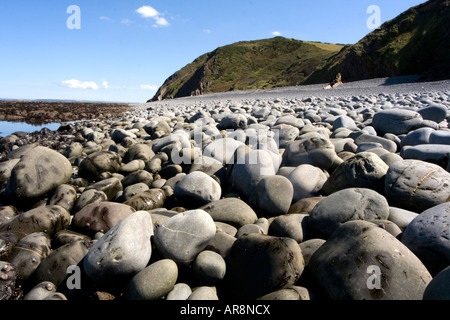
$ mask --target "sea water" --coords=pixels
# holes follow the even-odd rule
[[[19,131],[28,133],[32,133],[36,131],[39,131],[44,128],[48,128],[49,130],[54,131],[58,129],[61,125],[60,123],[51,123],[40,125],[34,125],[22,122],[16,122],[0,121],[0,137],[5,137]]]

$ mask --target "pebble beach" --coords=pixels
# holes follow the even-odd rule
[[[221,301],[326,300],[449,300],[450,293],[450,81],[416,82],[413,76],[346,83],[336,89],[326,90],[320,85],[225,93],[130,105],[128,111],[95,119],[64,123],[55,131],[45,129],[31,134],[20,132],[0,138],[0,300],[216,300]]]

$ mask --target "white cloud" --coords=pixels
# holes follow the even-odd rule
[[[103,80],[102,85],[104,89],[108,89],[109,87],[109,85],[107,81],[104,81]]]
[[[61,85],[65,87],[71,88],[82,89],[87,89],[98,90],[99,88],[99,86],[94,82],[84,82],[74,79],[70,79],[72,80],[66,80],[61,82]]]
[[[114,20],[110,18],[105,16],[102,16],[98,19],[110,22],[114,22]]]
[[[138,13],[144,18],[154,18],[159,16],[160,15],[158,11],[150,6],[143,6],[136,10],[137,14]]]
[[[272,35],[277,36],[281,36],[282,34],[282,33],[278,31],[274,31],[273,33],[272,31]]]
[[[158,89],[158,87],[154,85],[150,85],[142,84],[140,86],[141,89],[146,90],[157,91]]]
[[[207,34],[211,34],[212,32],[212,30],[210,29],[204,29],[203,32]]]
[[[151,18],[155,20],[155,25],[154,23],[153,27],[168,26],[171,24],[163,17],[161,15],[157,10],[150,6],[143,6],[136,10],[136,12],[140,14],[142,18]]]
[[[157,17],[156,19],[155,17],[156,25],[159,26],[169,26],[170,24],[165,18],[161,17]]]

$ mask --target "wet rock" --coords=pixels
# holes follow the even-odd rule
[[[102,191],[101,191],[94,189],[88,189],[83,192],[78,198],[75,203],[73,208],[73,212],[76,213],[82,210],[86,205],[107,201],[108,199],[107,195]]]
[[[406,160],[396,162],[390,166],[385,178],[385,197],[395,206],[415,212],[420,212],[440,204],[448,201],[450,197],[450,174],[437,165],[418,160]]]
[[[230,224],[236,227],[241,227],[247,224],[251,224],[255,222],[258,218],[256,214],[252,208],[248,204],[242,200],[237,198],[225,198],[220,200],[212,202],[199,208],[205,211],[211,216],[214,221],[222,222]]]
[[[63,208],[59,206],[45,206],[43,207],[39,207],[22,213],[13,218],[10,222],[0,225],[0,232],[8,231],[15,234],[20,239],[35,232],[46,232],[51,238],[57,232],[69,226],[70,222],[70,214]]]
[[[334,193],[320,201],[314,208],[309,215],[308,226],[320,235],[327,238],[341,225],[346,222],[352,220],[378,220],[387,219],[389,215],[389,207],[388,203],[384,197],[378,193],[370,189],[358,188],[349,188]]]
[[[14,266],[8,262],[0,261],[0,301],[4,301],[10,299],[15,295],[17,274]]]
[[[119,179],[114,177],[110,178],[108,178],[95,183],[91,185],[84,189],[84,191],[87,191],[93,189],[98,191],[102,191],[107,197],[108,202],[109,201],[113,200],[120,191],[123,191],[123,187]]]
[[[69,212],[71,211],[77,199],[76,189],[72,186],[67,184],[63,184],[63,185],[58,186],[53,195],[48,202],[48,205],[58,205],[62,207],[68,211]]]
[[[87,205],[81,210],[75,214],[72,221],[72,225],[79,230],[86,232],[90,234],[94,234],[97,232],[101,232],[105,233],[122,220],[136,211],[135,209],[128,205],[124,204],[109,202],[100,202]]]
[[[82,161],[79,167],[78,176],[86,179],[90,181],[98,181],[99,176],[104,172],[115,173],[120,169],[121,165],[121,158],[119,154],[111,151],[98,151],[91,154]]]
[[[112,228],[99,239],[90,249],[83,260],[83,266],[86,273],[94,282],[105,283],[109,281],[119,282],[129,280],[135,275],[146,267],[150,259],[152,252],[152,248],[150,238],[153,234],[153,227],[151,215],[145,211],[138,211],[125,218]]]
[[[124,204],[129,206],[133,208],[138,211],[142,210],[147,211],[163,207],[166,200],[166,194],[163,190],[159,189],[151,189],[140,193],[127,200]]]
[[[234,244],[228,257],[227,272],[227,280],[233,295],[242,299],[255,299],[276,290],[286,288],[294,285],[302,273],[304,268],[304,262],[301,250],[298,244],[295,240],[288,238],[281,238],[257,234],[251,234],[238,238]]]
[[[77,266],[87,253],[92,244],[93,243],[82,241],[74,241],[62,246],[51,252],[39,265],[33,275],[35,282],[41,283],[39,282],[49,281],[58,287],[66,278],[68,273],[68,268],[71,266]]]
[[[128,285],[125,294],[125,298],[128,300],[158,300],[165,296],[173,290],[178,277],[178,269],[177,264],[172,260],[168,259],[164,259],[156,262],[147,267],[132,278]]]
[[[209,242],[215,235],[216,231],[216,227],[210,215],[204,211],[199,209],[184,212],[176,215],[167,220],[155,230],[154,240],[157,248],[166,258],[172,259],[176,262],[184,264],[190,264],[201,251],[206,247]]]
[[[432,275],[436,275],[450,264],[450,202],[435,206],[419,214],[406,228],[402,235],[401,241],[424,263]]]
[[[40,283],[39,283],[34,287],[24,296],[24,300],[30,301],[34,301],[43,300],[49,296],[50,295],[56,292],[56,288],[57,289],[55,285],[49,281],[44,281]]]
[[[56,189],[59,185],[67,183],[70,179],[72,174],[72,166],[66,157],[55,151],[48,148],[39,146],[33,149],[33,151],[24,155],[11,172],[11,177],[6,188],[7,195],[23,201],[30,201],[30,199],[39,199]]]
[[[426,287],[432,278],[428,271],[420,260],[405,246],[398,240],[386,231],[367,221],[349,221],[338,228],[327,241],[314,253],[309,262],[308,267],[317,283],[331,300],[421,300]],[[379,270],[380,274],[376,275],[373,270]]]
[[[7,261],[14,265],[16,270],[17,276],[20,281],[26,280],[33,274],[40,264],[50,253],[50,237],[46,233],[40,232],[36,232],[26,236],[19,241],[14,248],[9,256]]]

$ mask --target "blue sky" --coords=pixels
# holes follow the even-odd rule
[[[347,0],[343,1],[329,0],[191,0],[151,0],[147,1],[137,0],[0,0],[0,98],[21,99],[66,99],[135,102],[144,102],[152,97],[169,76],[199,56],[218,47],[240,41],[269,38],[279,35],[300,40],[350,44],[355,43],[371,32],[366,23],[372,14],[366,12],[369,6],[376,5],[380,8],[381,24],[413,6],[426,2],[422,0]],[[80,15],[68,9],[72,4],[80,9]],[[70,29],[67,24],[75,26],[78,21],[80,29]]]

